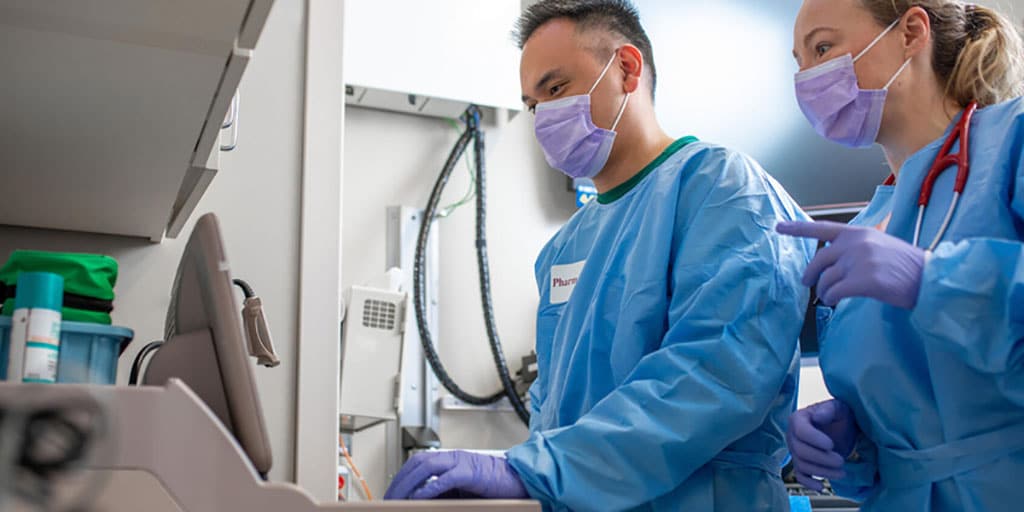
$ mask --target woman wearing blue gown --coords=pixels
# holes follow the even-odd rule
[[[821,369],[833,399],[795,412],[787,436],[800,482],[816,490],[827,477],[837,493],[863,502],[863,511],[977,511],[1022,510],[1024,487],[1016,481],[1024,474],[1024,111],[1021,38],[1005,17],[990,9],[954,0],[806,0],[796,21],[794,51],[800,67],[795,86],[800,106],[820,135],[850,147],[883,146],[892,174],[863,212],[848,225],[821,222],[779,224],[780,233],[828,241],[809,266],[803,284],[817,287]]]

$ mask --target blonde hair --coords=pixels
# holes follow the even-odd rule
[[[1024,95],[1024,44],[1019,33],[1005,16],[989,8],[956,0],[860,0],[864,6],[883,27],[888,25],[914,7],[922,7],[929,16],[933,41],[933,69],[944,87],[947,95],[964,107],[974,100],[982,107],[998,103]]]

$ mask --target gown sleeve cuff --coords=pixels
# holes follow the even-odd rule
[[[546,440],[542,432],[532,432],[528,440],[521,444],[513,447],[506,452],[506,458],[508,462],[518,474],[525,488],[532,499],[542,502],[547,510],[549,505],[554,501],[555,490],[551,489],[545,475],[559,473],[554,461],[546,447]]]
[[[843,479],[829,481],[836,494],[845,498],[860,502],[864,502],[874,491],[878,484],[877,450],[872,442],[862,435],[844,466],[847,477]]]

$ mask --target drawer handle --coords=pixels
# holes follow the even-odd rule
[[[230,143],[220,145],[220,150],[224,152],[230,152],[237,148],[240,111],[240,95],[237,91],[233,97],[229,111],[222,125],[222,130],[231,129]]]

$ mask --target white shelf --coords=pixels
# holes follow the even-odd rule
[[[184,224],[213,175],[196,178],[195,168],[205,168],[219,128],[251,52],[236,45],[242,33],[253,47],[273,0],[0,0],[0,149],[0,224],[144,237],[158,242],[172,226]]]

